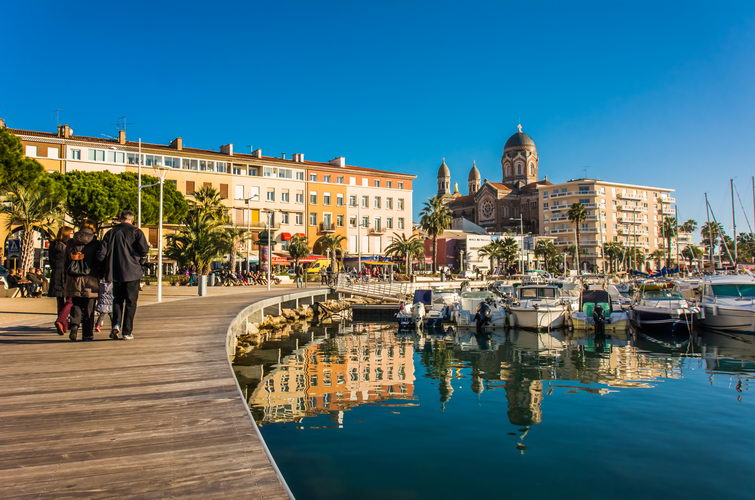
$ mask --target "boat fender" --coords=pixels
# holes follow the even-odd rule
[[[717,316],[718,314],[718,307],[717,305],[713,305],[711,308],[711,311],[713,316]]]

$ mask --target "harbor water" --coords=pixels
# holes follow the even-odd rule
[[[479,334],[472,330],[449,330],[433,334],[400,333],[393,324],[365,324],[305,330],[282,338],[270,338],[236,364],[236,373],[266,442],[297,499],[529,498],[752,498],[755,487],[755,395],[749,389],[755,373],[755,338],[702,332],[680,337],[652,337],[639,332],[601,336],[561,331],[538,333],[516,330],[498,330]]]

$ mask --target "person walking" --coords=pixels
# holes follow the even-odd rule
[[[118,219],[119,223],[110,230],[104,237],[97,258],[106,265],[105,280],[113,283],[113,309],[112,326],[110,338],[117,340],[120,332],[124,341],[133,339],[133,323],[136,311],[139,292],[140,288],[139,284],[143,274],[141,262],[147,255],[149,245],[141,230],[133,225],[133,213],[129,210],[123,210]]]
[[[297,265],[295,268],[295,283],[297,288],[302,288],[303,286],[303,280],[302,278],[303,274],[303,270],[301,265]]]
[[[113,283],[102,280],[99,285],[99,295],[95,309],[98,316],[95,326],[95,332],[100,332],[104,323],[105,317],[108,316],[112,327],[113,323],[113,318],[112,314],[113,310]]]
[[[94,309],[99,290],[99,264],[97,258],[97,253],[100,247],[100,242],[96,239],[92,225],[84,224],[67,243],[65,268],[66,270],[64,292],[66,297],[71,297],[72,301],[69,324],[70,330],[69,339],[76,342],[78,329],[81,328],[83,341],[90,341],[94,339]]]
[[[55,240],[50,243],[48,254],[48,258],[51,271],[48,292],[48,297],[56,297],[57,309],[57,317],[55,323],[55,328],[59,335],[64,335],[68,328],[68,318],[72,304],[71,298],[64,295],[65,277],[66,244],[73,234],[73,228],[66,226],[62,226],[58,231]]]

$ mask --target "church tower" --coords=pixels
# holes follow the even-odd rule
[[[437,195],[440,196],[448,195],[451,193],[450,189],[451,175],[450,170],[445,161],[444,157],[438,170],[437,179],[438,188]]]
[[[522,124],[517,125],[518,132],[512,135],[506,142],[501,160],[502,170],[502,182],[505,184],[516,184],[525,185],[538,180],[538,156],[535,144],[531,137],[522,131]]]
[[[476,166],[476,162],[474,160],[468,176],[468,194],[472,195],[476,193],[480,187],[480,183],[481,179],[480,173]]]

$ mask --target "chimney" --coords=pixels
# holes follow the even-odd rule
[[[233,145],[234,144],[230,143],[225,145],[221,145],[220,148],[221,153],[229,155],[229,156],[233,156]]]
[[[294,153],[293,156],[293,160],[300,163],[304,162],[304,154],[300,153]]]
[[[118,133],[118,143],[121,144],[126,144],[126,131],[124,130],[119,130]]]
[[[73,135],[73,131],[69,125],[65,124],[66,125],[58,125],[58,136],[64,138],[69,138]]]
[[[547,175],[546,174],[544,177],[544,181],[546,181],[547,183],[548,179]]]
[[[171,147],[178,150],[182,150],[183,148],[182,139],[181,137],[177,137],[170,143],[169,147]]]
[[[257,158],[262,158],[262,150],[260,147],[252,152],[251,156]]]
[[[286,153],[281,153],[281,159],[286,159]]]
[[[345,157],[341,156],[333,159],[329,161],[329,164],[340,167],[344,167],[346,166],[346,162]]]

